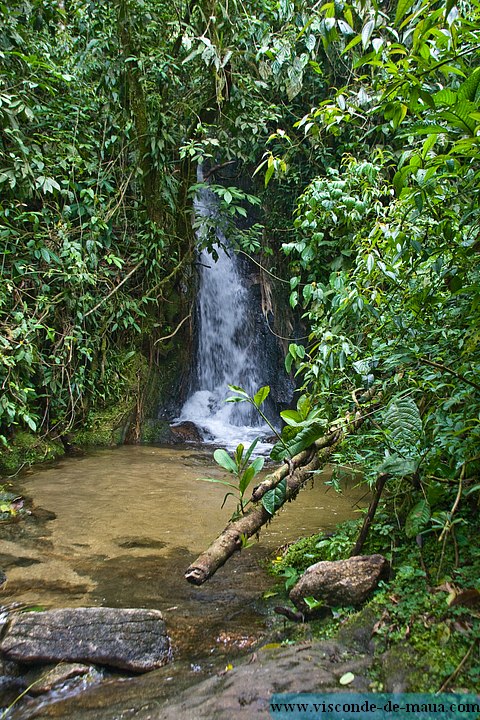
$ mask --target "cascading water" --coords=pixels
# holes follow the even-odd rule
[[[228,244],[223,234],[219,231],[216,263],[206,249],[202,251],[199,260],[199,288],[197,301],[198,342],[197,347],[196,368],[192,382],[191,393],[183,407],[178,422],[193,421],[201,431],[205,440],[232,447],[241,442],[245,443],[256,437],[271,433],[255,410],[248,403],[226,403],[225,398],[232,394],[228,388],[228,383],[242,387],[251,394],[266,383],[265,356],[255,339],[254,299],[251,290],[247,288],[238,257],[232,252],[227,252],[222,248]],[[215,217],[218,211],[218,203],[214,193],[204,188],[198,195],[195,202],[195,211],[197,218]],[[201,239],[202,228],[198,231]]]

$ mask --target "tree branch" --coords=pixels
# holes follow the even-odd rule
[[[419,357],[419,361],[425,364],[433,367],[448,373],[456,377],[460,380],[473,387],[478,390],[480,390],[480,385],[466,378],[449,367],[437,362],[429,360],[423,357]]]
[[[200,585],[207,580],[237,551],[241,550],[245,539],[258,533],[261,527],[272,519],[272,515],[258,502],[267,492],[277,486],[282,479],[287,478],[287,487],[285,497],[278,509],[286,502],[293,500],[312,473],[327,463],[337,445],[348,432],[355,432],[370,414],[370,408],[364,410],[359,408],[352,420],[348,415],[334,426],[326,435],[319,439],[308,448],[292,458],[290,462],[281,466],[276,472],[270,475],[254,489],[252,496],[254,507],[238,519],[230,522],[209,548],[198,557],[185,572],[185,577],[191,584]],[[373,387],[359,400],[364,402],[377,399],[376,391]]]

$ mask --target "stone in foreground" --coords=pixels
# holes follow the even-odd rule
[[[135,672],[147,672],[165,665],[170,659],[170,645],[161,611],[141,609],[85,608],[73,608],[16,614],[9,622],[0,649],[4,657],[23,663],[48,663],[66,661],[98,664]]]
[[[389,566],[388,561],[382,555],[377,554],[368,556],[355,556],[345,560],[319,562],[309,567],[290,592],[290,598],[297,608],[305,614],[309,614],[309,607],[303,598],[312,597],[319,601],[323,601],[327,606],[335,606],[358,605],[364,602],[368,596],[376,587],[380,579],[387,574]]]

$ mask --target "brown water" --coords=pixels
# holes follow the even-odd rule
[[[112,450],[98,451],[88,456],[63,460],[52,466],[35,470],[15,482],[15,491],[33,498],[35,505],[55,514],[54,519],[33,519],[0,527],[0,565],[6,572],[8,581],[0,590],[0,605],[15,601],[52,608],[72,606],[148,607],[160,609],[164,614],[173,645],[175,659],[191,663],[193,668],[203,661],[246,649],[267,633],[270,620],[261,594],[274,586],[275,580],[265,572],[265,559],[279,547],[299,537],[323,530],[332,530],[337,523],[353,516],[363,491],[350,485],[341,496],[324,485],[327,476],[319,476],[261,532],[260,542],[236,555],[203,587],[190,586],[184,579],[184,570],[224,527],[234,509],[233,500],[221,510],[224,487],[199,481],[204,476],[223,477],[222,471],[212,466],[211,451],[140,446],[126,446]]]

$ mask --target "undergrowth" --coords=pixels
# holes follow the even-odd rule
[[[372,638],[378,662],[375,666],[372,688],[380,691],[385,689],[385,659],[390,658],[394,666],[405,665],[409,673],[408,690],[422,692],[477,690],[480,684],[480,549],[473,539],[479,537],[480,521],[477,507],[466,503],[459,515],[463,522],[457,524],[454,536],[450,535],[445,544],[439,534],[432,531],[414,538],[407,538],[401,528],[391,523],[392,514],[385,509],[379,509],[362,554],[382,553],[391,562],[391,575],[389,581],[382,581],[363,610],[351,608],[331,608],[327,619],[310,621],[312,635],[321,638],[333,637],[339,631],[360,620],[365,612],[374,617],[372,625]],[[343,522],[332,536],[318,534],[297,540],[272,561],[272,574],[285,580],[285,588],[288,592],[307,567],[322,560],[337,560],[349,557],[362,520]]]

